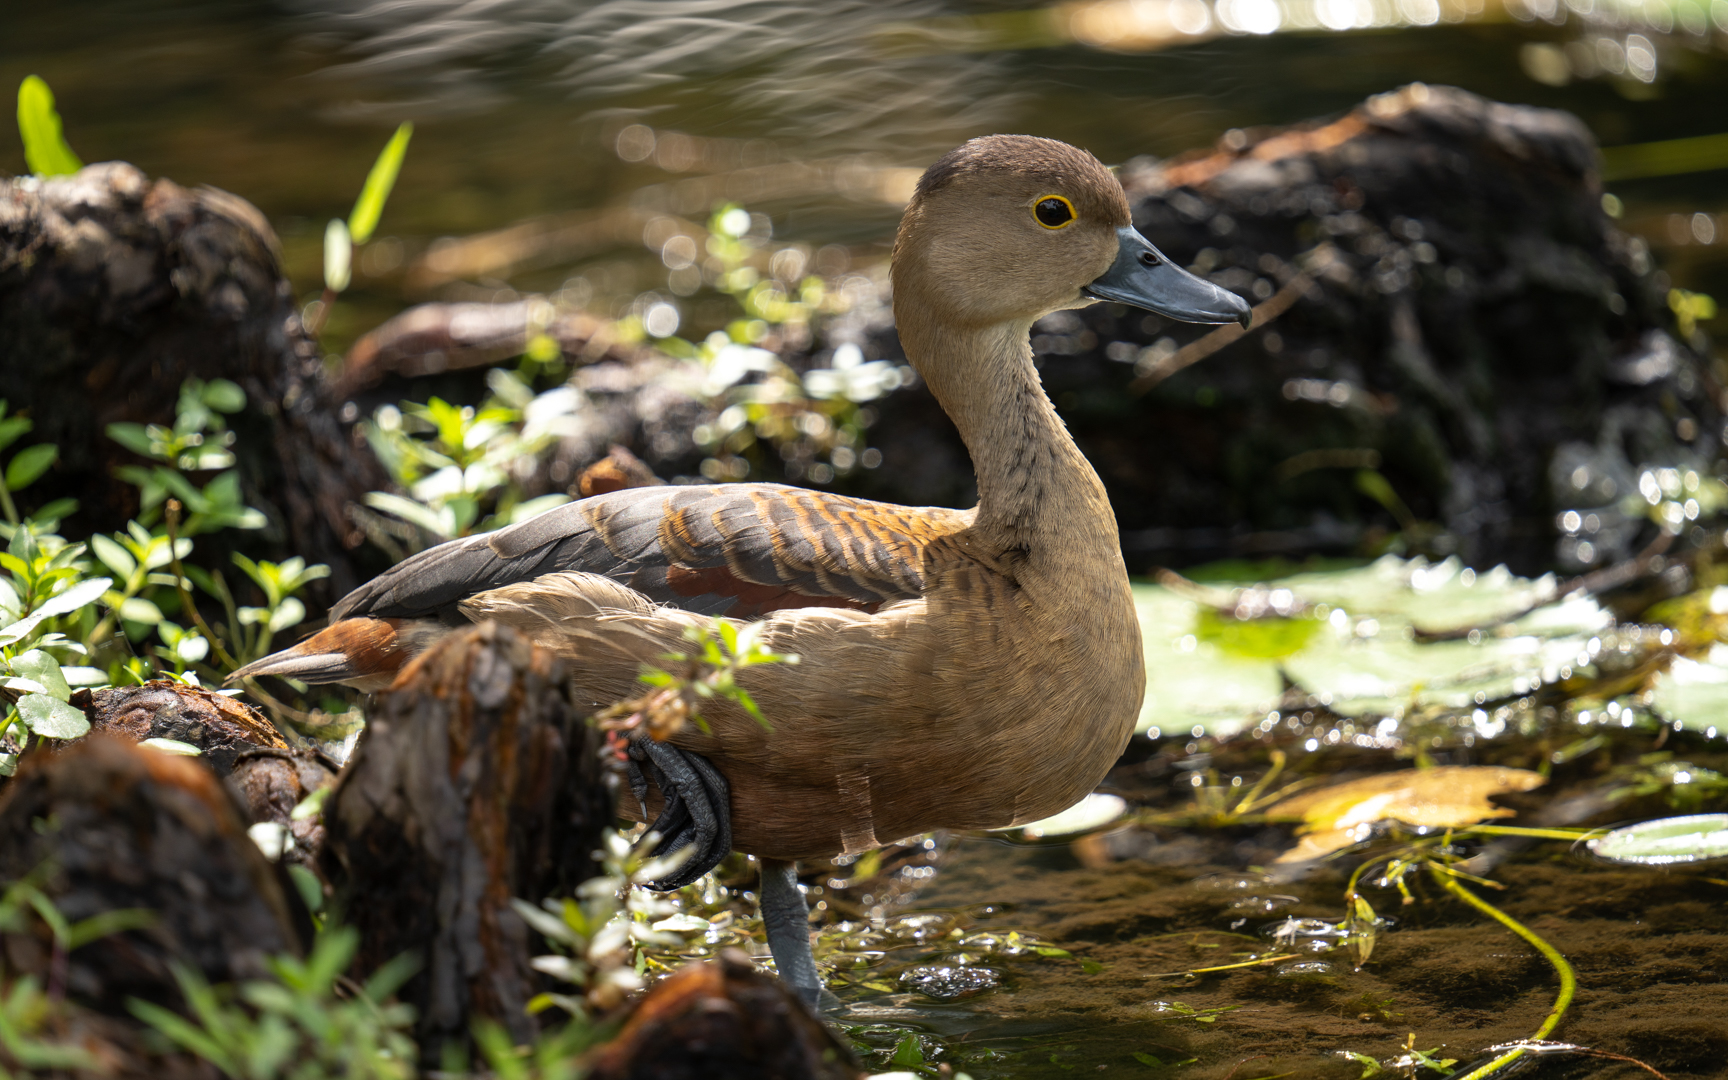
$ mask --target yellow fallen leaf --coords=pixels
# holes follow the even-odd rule
[[[1545,779],[1533,771],[1494,766],[1444,766],[1427,769],[1389,772],[1316,790],[1307,790],[1270,805],[1265,812],[1271,818],[1302,821],[1298,845],[1274,861],[1284,863],[1313,860],[1367,838],[1374,824],[1391,819],[1415,827],[1443,828],[1468,826],[1489,819],[1513,816],[1516,812],[1490,803],[1489,795],[1530,790],[1543,784]]]

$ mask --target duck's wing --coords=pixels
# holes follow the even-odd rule
[[[346,596],[331,612],[333,620],[356,617],[461,620],[457,605],[478,593],[570,570],[605,576],[657,602],[700,614],[755,618],[772,611],[800,607],[846,607],[873,612],[884,603],[920,597],[924,584],[923,551],[931,541],[966,528],[971,515],[950,509],[904,507],[776,484],[630,488],[575,502],[497,532],[442,544],[408,559]]]

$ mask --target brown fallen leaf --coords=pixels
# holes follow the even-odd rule
[[[1443,766],[1426,769],[1398,770],[1324,788],[1307,790],[1272,804],[1265,811],[1270,818],[1302,821],[1298,845],[1275,859],[1277,863],[1312,861],[1366,838],[1373,824],[1391,819],[1415,827],[1441,828],[1470,826],[1485,820],[1513,816],[1515,811],[1493,805],[1489,796],[1533,789],[1546,782],[1539,774],[1526,770],[1494,766]]]

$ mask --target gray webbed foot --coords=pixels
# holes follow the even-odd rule
[[[629,739],[627,775],[634,796],[646,812],[647,780],[639,763],[645,763],[664,799],[662,812],[649,828],[662,836],[653,853],[657,857],[694,844],[694,851],[690,858],[666,878],[648,884],[652,889],[668,891],[693,882],[714,868],[731,850],[729,788],[724,777],[704,757],[641,734]]]

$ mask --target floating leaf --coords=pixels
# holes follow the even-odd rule
[[[1278,862],[1309,861],[1367,838],[1374,823],[1391,819],[1416,827],[1446,828],[1467,826],[1489,819],[1513,816],[1515,812],[1488,802],[1491,795],[1530,790],[1546,782],[1537,772],[1494,766],[1445,766],[1422,770],[1398,770],[1316,790],[1305,791],[1274,803],[1265,812],[1275,818],[1302,820],[1305,831],[1297,847],[1279,856]]]
[[[44,177],[74,174],[83,167],[83,163],[67,144],[63,136],[61,119],[55,108],[55,99],[46,82],[36,75],[29,75],[23,81],[18,91],[17,119],[25,151],[26,162],[32,173]]]
[[[1599,857],[1619,862],[1647,865],[1663,865],[1693,862],[1728,857],[1728,814],[1717,813],[1666,818],[1645,822],[1619,829],[1587,842],[1587,846]]]
[[[1126,811],[1127,803],[1119,796],[1092,792],[1074,805],[1052,816],[1023,826],[1025,836],[1030,839],[1087,832],[1101,827],[1121,817]]]

